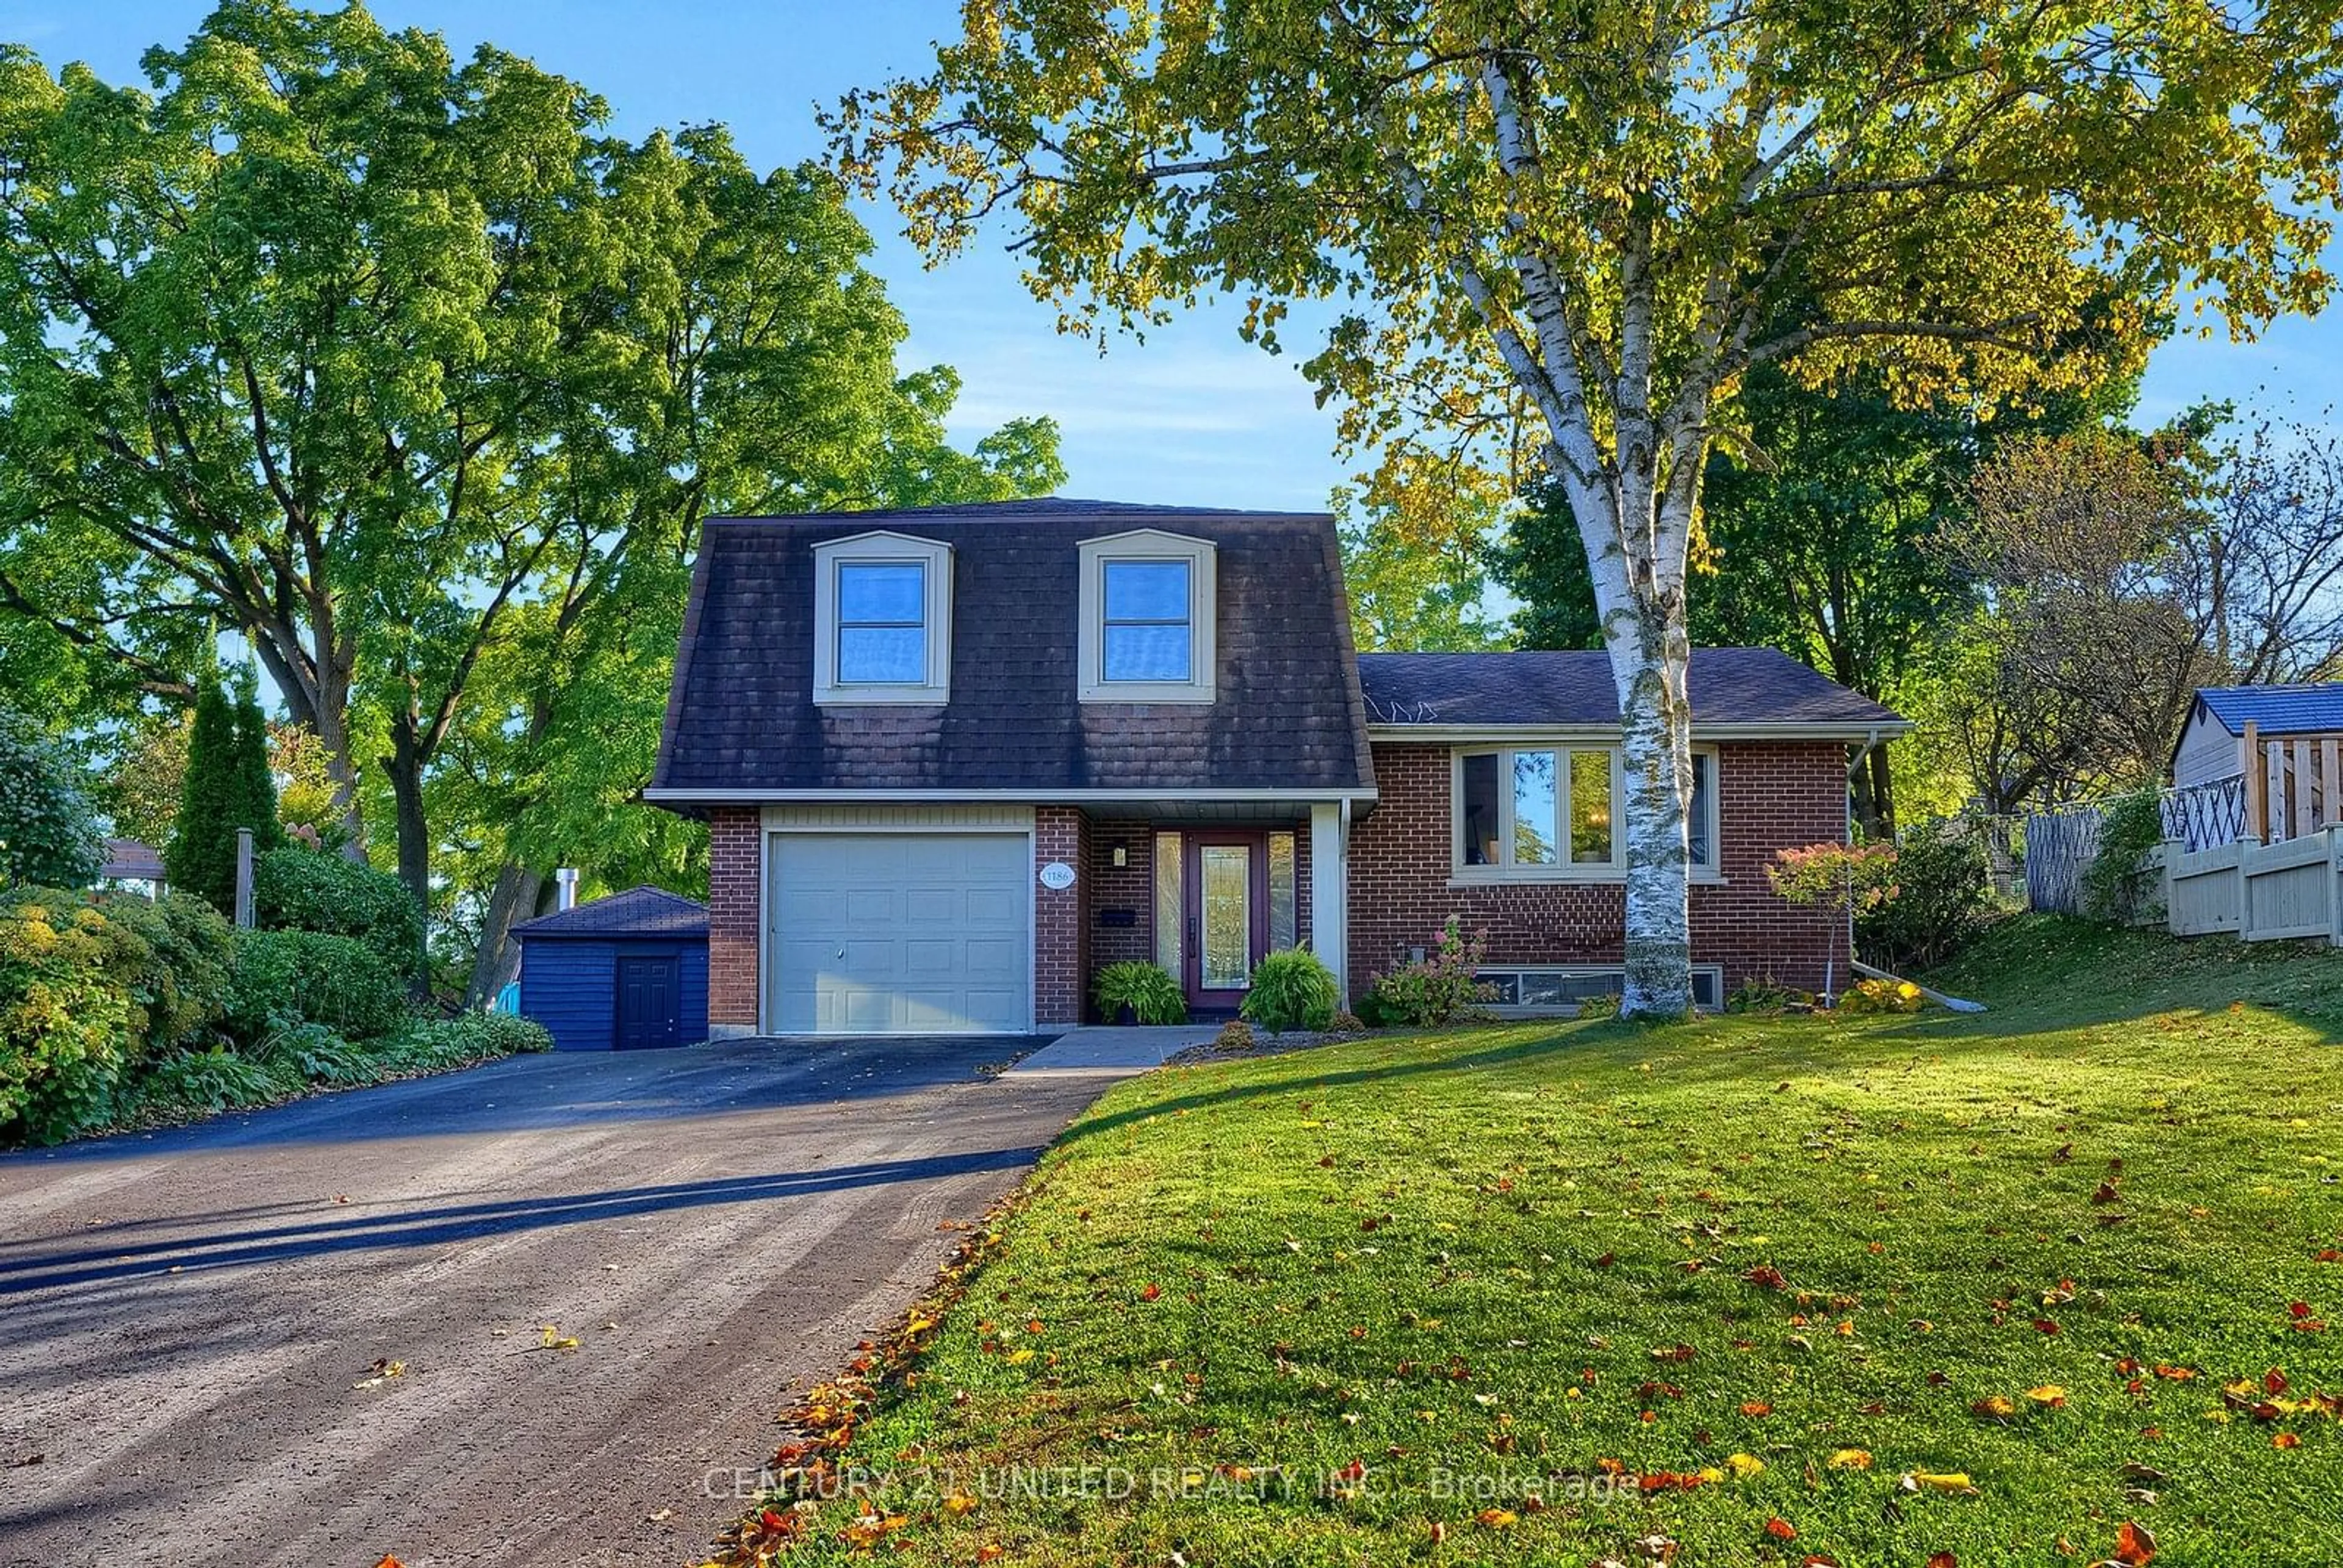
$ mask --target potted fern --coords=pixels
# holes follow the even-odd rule
[[[1186,1000],[1177,981],[1161,966],[1143,960],[1121,960],[1102,966],[1093,980],[1093,997],[1101,1015],[1123,1024],[1177,1025],[1187,1022]]]

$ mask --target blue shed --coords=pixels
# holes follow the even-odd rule
[[[516,926],[512,933],[520,943],[519,1011],[548,1028],[558,1050],[597,1050],[674,1046],[701,1041],[708,1037],[708,915],[703,905],[646,885]]]

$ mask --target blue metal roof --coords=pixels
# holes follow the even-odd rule
[[[2199,689],[2196,696],[2231,735],[2241,735],[2247,720],[2256,723],[2258,732],[2266,736],[2343,731],[2343,682],[2315,683]]]

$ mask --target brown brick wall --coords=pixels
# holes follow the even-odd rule
[[[1351,850],[1350,920],[1353,990],[1359,993],[1416,947],[1431,945],[1451,912],[1460,916],[1467,931],[1487,930],[1489,962],[1591,965],[1620,962],[1624,946],[1624,887],[1618,883],[1540,883],[1452,888],[1451,747],[1378,743],[1373,749],[1380,799],[1373,813],[1354,827]],[[1725,988],[1763,974],[1806,990],[1821,986],[1831,916],[1785,903],[1772,893],[1764,869],[1779,848],[1844,839],[1845,829],[1845,748],[1835,744],[1746,743],[1720,746],[1717,764],[1723,883],[1694,883],[1690,893],[1694,962],[1724,966]]]
[[[709,811],[709,1021],[712,1032],[753,1031],[759,1023],[758,957],[761,902],[760,874],[761,812],[757,807],[716,807]]]
[[[1107,964],[1130,960],[1152,960],[1155,953],[1152,922],[1152,829],[1146,821],[1099,821],[1090,824],[1089,891],[1083,912],[1090,923],[1091,947],[1086,975]],[[1127,909],[1136,912],[1136,924],[1128,928],[1109,928],[1099,923],[1101,910]],[[1119,869],[1111,865],[1111,851],[1118,842],[1128,848],[1128,864]]]
[[[1087,916],[1090,878],[1082,874],[1090,866],[1088,821],[1078,808],[1042,806],[1035,813],[1035,882],[1034,1019],[1037,1027],[1078,1024],[1084,1017],[1089,937]],[[1046,888],[1038,881],[1039,869],[1058,860],[1077,869],[1074,886],[1061,890]]]

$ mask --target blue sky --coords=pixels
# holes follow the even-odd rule
[[[904,364],[951,363],[966,383],[953,433],[969,441],[1009,417],[1046,413],[1062,425],[1069,494],[1118,499],[1316,509],[1349,468],[1333,455],[1334,427],[1291,359],[1275,359],[1237,339],[1235,309],[1211,307],[1108,350],[1056,334],[1053,313],[1030,297],[998,243],[931,273],[898,236],[892,210],[870,206],[861,215],[879,244],[873,264],[912,327]],[[813,106],[922,65],[937,38],[955,34],[960,6],[951,0],[789,0],[765,5],[677,0],[655,5],[599,0],[376,0],[372,10],[387,26],[417,25],[445,34],[460,55],[487,40],[578,81],[610,102],[617,131],[637,136],[659,126],[723,121],[751,161],[766,168],[819,154]],[[2335,310],[2316,320],[2283,320],[2254,344],[2177,339],[2157,352],[2138,417],[2150,425],[2200,397],[2228,397],[2244,408],[2323,421],[2343,392],[2343,327]],[[183,40],[211,9],[206,0],[98,0],[70,5],[0,0],[0,39],[28,45],[50,65],[82,59],[111,81],[131,81],[146,46]]]

